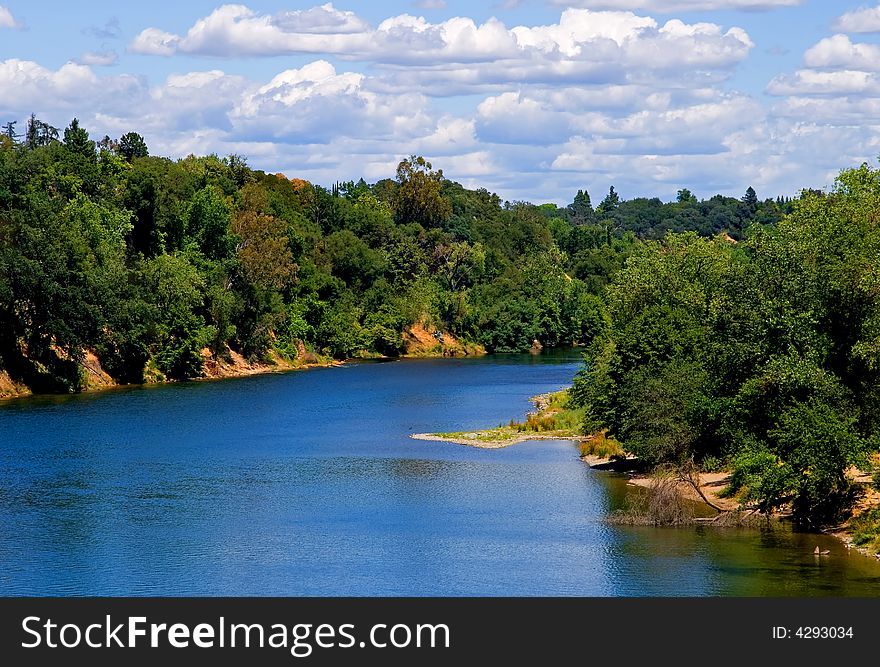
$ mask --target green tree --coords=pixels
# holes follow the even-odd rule
[[[687,188],[683,188],[677,191],[676,202],[681,203],[696,203],[697,199],[695,195]]]
[[[204,304],[205,284],[197,269],[182,256],[163,254],[145,263],[143,273],[146,290],[151,296],[159,314],[153,356],[160,371],[169,378],[180,379],[200,376],[203,371],[202,349],[208,342],[204,319],[199,313]]]
[[[64,131],[64,137],[63,144],[72,152],[81,155],[90,159],[94,159],[96,154],[95,143],[90,140],[88,132],[80,126],[78,119],[74,118],[69,125]]]
[[[442,194],[443,170],[433,170],[432,164],[420,156],[412,156],[400,162],[397,168],[397,187],[394,193],[393,207],[396,219],[400,224],[417,223],[425,227],[436,227],[442,225],[450,216],[452,212],[450,203]]]
[[[609,192],[600,204],[597,210],[599,214],[604,216],[609,214],[618,209],[620,202],[620,198],[613,185],[609,188]]]
[[[28,120],[25,137],[25,144],[31,151],[42,146],[46,146],[59,138],[59,129],[37,118],[35,114],[31,114]]]
[[[229,209],[225,201],[218,193],[214,187],[207,186],[195,194],[190,203],[186,215],[186,234],[189,241],[195,244],[198,249],[207,257],[213,260],[222,260],[232,256],[236,246],[236,240],[230,231],[231,218]]]
[[[575,224],[585,224],[592,220],[594,213],[590,197],[588,191],[579,189],[576,194],[572,203],[567,207],[571,213],[572,219]]]
[[[143,137],[139,134],[135,132],[129,132],[122,135],[118,142],[117,151],[126,161],[131,162],[135,159],[148,156],[149,153],[147,145]]]

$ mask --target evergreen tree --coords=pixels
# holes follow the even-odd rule
[[[757,210],[758,206],[758,198],[754,189],[750,185],[741,200],[750,216],[753,216]]]
[[[120,137],[117,148],[119,155],[129,162],[136,158],[149,156],[148,149],[143,137],[139,134],[135,132],[128,132]]]
[[[11,142],[15,143],[16,139],[18,135],[15,133],[15,129],[16,121],[9,121],[4,125],[3,130],[3,134],[9,138]]]
[[[64,145],[72,152],[88,157],[95,158],[95,144],[89,138],[88,132],[80,126],[78,119],[74,118],[69,125],[64,131]]]
[[[576,194],[573,203],[568,207],[571,212],[572,217],[575,224],[582,224],[587,222],[593,218],[594,212],[589,193],[585,190],[579,189]]]
[[[618,209],[620,202],[620,198],[613,185],[609,188],[609,192],[600,204],[597,211],[602,215],[606,215]]]

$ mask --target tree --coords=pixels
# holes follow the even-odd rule
[[[41,146],[45,146],[58,139],[59,135],[59,129],[45,122],[40,120],[32,113],[28,121],[25,137],[25,143],[28,148],[32,150]]]
[[[104,309],[115,302],[115,296],[124,275],[124,240],[129,224],[125,213],[91,201],[82,194],[65,204],[38,191],[25,196],[25,206],[10,218],[0,215],[0,349],[0,357],[20,354],[21,344],[25,346],[28,360],[37,365],[30,370],[29,384],[43,390],[72,391],[80,389],[80,380],[75,363],[82,358],[84,349],[97,341],[106,319]]]
[[[464,286],[474,281],[484,271],[485,261],[485,252],[481,244],[470,245],[466,242],[447,244],[440,244],[435,247],[433,258],[437,273],[443,277],[447,287],[452,292],[456,292]]]
[[[574,224],[583,224],[589,221],[593,218],[594,213],[589,193],[585,190],[579,189],[576,194],[572,203],[568,207],[571,213]]]
[[[80,126],[78,119],[74,118],[69,125],[64,131],[64,145],[72,152],[81,155],[85,157],[94,159],[95,155],[95,143],[90,140],[88,132]]]
[[[620,198],[613,185],[609,188],[609,192],[600,204],[597,211],[600,215],[607,215],[616,210],[617,210],[620,204]]]
[[[758,206],[758,198],[754,189],[750,185],[746,191],[741,200],[745,207],[746,213],[748,217],[753,217],[757,210]]]
[[[139,134],[135,132],[128,132],[120,137],[118,144],[117,151],[126,161],[131,162],[136,158],[145,157],[149,154],[147,145],[143,137]]]
[[[203,361],[201,350],[208,342],[204,319],[199,313],[204,301],[205,282],[196,268],[183,257],[176,255],[163,254],[149,261],[144,265],[143,274],[146,289],[156,304],[158,316],[154,357],[159,370],[168,377],[178,379],[202,375]]]
[[[417,223],[427,228],[440,226],[448,219],[452,212],[451,204],[442,194],[443,171],[439,170],[433,171],[432,164],[421,157],[412,156],[400,162],[397,168],[397,187],[394,195],[393,206],[396,220],[401,224]]]
[[[333,275],[342,278],[348,286],[361,289],[368,287],[384,270],[386,263],[382,253],[371,248],[361,239],[356,236],[351,230],[345,229],[328,235],[325,240],[325,251],[330,263]]]
[[[190,203],[186,215],[186,235],[189,242],[194,243],[205,256],[213,260],[222,260],[232,256],[235,250],[235,240],[230,233],[230,211],[225,201],[219,195],[214,187],[208,186],[196,193]]]
[[[255,184],[248,184],[242,191],[242,206],[233,219],[232,231],[237,237],[236,253],[244,276],[250,284],[261,290],[274,291],[282,289],[295,277],[297,268],[292,256],[286,234],[287,225],[283,221],[264,213],[268,205],[266,192]]]
[[[697,198],[690,190],[686,188],[681,188],[677,193],[676,202],[681,203],[697,203]]]
[[[8,121],[3,127],[3,134],[11,141],[9,142],[15,143],[18,136],[15,131],[15,126],[17,123],[17,121]]]

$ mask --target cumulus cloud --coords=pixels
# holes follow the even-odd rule
[[[770,153],[765,173],[776,182],[793,179],[794,175],[801,174],[830,183],[840,168],[876,158],[880,145],[880,45],[853,42],[846,34],[834,34],[819,41],[804,53],[804,68],[774,76],[766,86],[765,92],[780,99],[769,108],[767,119],[763,124],[768,147],[754,149],[757,154]],[[835,24],[834,29],[852,31],[859,25],[866,26],[872,11],[860,11],[844,15]],[[802,175],[803,187],[808,183]]]
[[[89,51],[82,54],[77,60],[79,64],[91,66],[113,66],[118,60],[118,55],[113,49],[99,52]]]
[[[10,10],[4,6],[0,4],[0,29],[7,28],[15,29],[21,27],[19,23],[15,19]]]
[[[880,70],[880,45],[858,43],[854,43],[845,35],[838,34],[821,40],[805,52],[804,61],[807,66],[813,68],[842,68],[872,71]]]
[[[259,14],[243,5],[223,5],[195,23],[183,37],[155,28],[147,28],[140,33],[129,46],[131,52],[153,55],[170,55],[179,52],[218,56],[265,55],[277,55],[295,53],[343,53],[368,47],[368,25],[351,12],[336,10],[331,3],[307,10],[283,12],[275,15]]]
[[[773,106],[772,113],[777,117],[803,121],[807,119],[812,122],[818,122],[829,125],[842,125],[869,128],[867,127],[880,125],[880,98],[874,97],[826,96],[828,97],[792,95]]]
[[[239,131],[249,137],[305,144],[324,143],[341,134],[349,136],[393,136],[401,140],[418,136],[428,128],[430,120],[425,112],[426,100],[420,94],[378,95],[363,88],[364,75],[350,72],[338,73],[329,62],[320,60],[296,69],[290,69],[280,73],[269,82],[243,97],[229,115]]]
[[[176,34],[155,26],[142,31],[127,47],[132,52],[160,55],[261,56],[312,54],[311,63],[279,66],[271,74],[246,77],[228,73],[218,59],[209,71],[179,71],[151,82],[97,69],[111,60],[93,52],[55,70],[27,61],[0,61],[0,89],[14,93],[0,97],[2,116],[23,118],[33,109],[58,126],[76,114],[94,135],[141,131],[154,153],[176,157],[209,152],[245,154],[254,167],[324,183],[361,175],[370,180],[392,176],[398,160],[412,153],[426,155],[450,177],[469,186],[486,187],[509,199],[567,203],[580,187],[599,198],[612,183],[626,197],[650,195],[672,198],[681,186],[701,194],[741,194],[750,183],[764,196],[796,193],[800,187],[825,185],[841,166],[876,156],[880,139],[880,55],[873,44],[855,44],[842,33],[819,42],[806,53],[804,68],[771,78],[766,91],[777,98],[771,107],[722,85],[755,46],[743,28],[639,15],[639,8],[665,12],[671,7],[769,8],[798,2],[606,1],[566,8],[545,25],[508,25],[495,18],[479,22],[463,16],[440,21],[403,13],[372,25],[354,13],[326,4],[302,10],[265,13],[240,5],[223,5]],[[468,95],[450,102],[438,98]]]
[[[154,28],[147,28],[137,35],[133,41],[128,45],[128,51],[134,53],[150,55],[165,56],[173,55],[176,51],[180,40],[179,36]]]
[[[860,163],[876,153],[877,140],[866,140],[868,133],[859,128],[827,126],[821,123],[807,123],[797,120],[762,116],[759,120],[729,134],[723,139],[723,152],[648,154],[633,156],[603,153],[602,145],[587,137],[573,137],[550,165],[559,180],[576,186],[578,182],[609,185],[614,184],[623,197],[642,196],[651,192],[665,192],[671,199],[678,187],[687,186],[703,197],[718,193],[740,194],[748,184],[754,186],[761,197],[796,193],[805,187],[822,187],[832,182],[841,166]],[[596,195],[604,190],[595,187],[590,190]],[[828,145],[836,146],[836,151],[828,151]],[[646,190],[646,182],[653,185]]]
[[[500,95],[487,98],[477,106],[476,127],[480,140],[494,143],[543,145],[564,142],[572,135],[572,114],[559,111],[542,101],[511,92],[506,92]]]
[[[263,56],[302,53],[325,54],[376,63],[387,70],[387,84],[402,87],[437,86],[451,94],[469,87],[515,82],[579,82],[623,80],[629,69],[640,69],[648,75],[658,71],[686,68],[713,71],[730,69],[745,58],[754,45],[745,30],[735,27],[726,30],[713,23],[688,24],[676,19],[659,25],[656,20],[626,11],[592,11],[588,9],[566,9],[554,25],[507,27],[495,17],[479,24],[467,17],[456,17],[437,23],[406,14],[385,19],[374,29],[352,13],[340,11],[328,4],[308,10],[280,15],[260,14],[242,5],[225,5],[198,21],[182,37],[153,27],[142,31],[128,47],[133,52],[160,55],[191,53],[218,56]]]
[[[836,31],[847,33],[869,33],[880,32],[880,6],[875,7],[862,8],[844,13],[834,21],[833,26]]]
[[[804,0],[576,0],[572,2],[564,0],[552,0],[552,4],[579,7],[591,9],[626,10],[643,10],[661,13],[668,13],[682,11],[696,11],[735,10],[758,11],[769,10],[781,7],[796,6],[802,4]]]
[[[861,71],[848,70],[828,71],[806,70],[797,70],[793,75],[781,75],[773,79],[767,86],[767,92],[772,95],[785,96],[810,95],[852,95],[875,94],[880,92],[880,87],[877,74]]]
[[[0,88],[4,93],[0,98],[0,110],[9,115],[50,108],[57,110],[103,109],[129,106],[146,92],[144,82],[138,77],[127,75],[100,77],[88,66],[70,62],[55,70],[49,69],[31,61],[16,59],[0,60]]]
[[[228,115],[231,108],[254,87],[254,83],[241,76],[227,74],[220,70],[209,70],[170,75],[162,85],[152,88],[149,95],[150,99],[143,113],[143,120],[149,127],[166,131],[188,131],[208,128],[230,132],[234,128]]]
[[[271,24],[283,31],[291,33],[316,34],[346,34],[361,33],[369,30],[369,24],[350,11],[340,11],[334,8],[331,2],[323,5],[304,10],[295,10],[278,13],[270,20]]]

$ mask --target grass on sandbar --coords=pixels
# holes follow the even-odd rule
[[[510,421],[507,425],[502,424],[495,428],[469,432],[436,433],[436,436],[471,440],[479,442],[502,442],[519,439],[528,434],[553,435],[562,438],[581,437],[581,429],[583,421],[583,409],[568,409],[568,389],[559,392],[536,398],[536,405],[540,406],[538,412],[528,414],[524,422]]]

